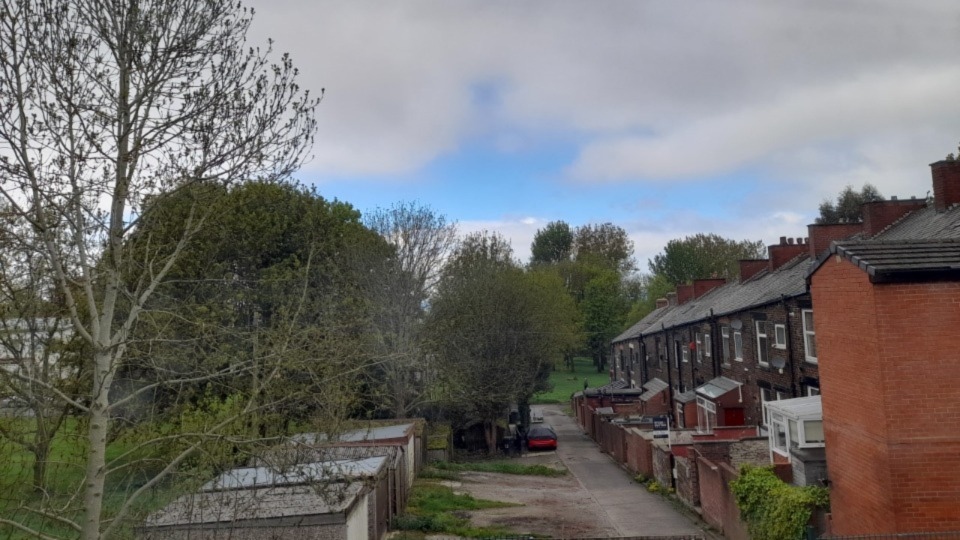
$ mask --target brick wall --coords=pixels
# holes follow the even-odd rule
[[[737,472],[726,463],[715,463],[700,456],[697,461],[697,468],[699,479],[702,515],[705,521],[714,527],[719,529],[728,540],[750,540],[746,525],[740,518],[740,513],[733,496],[729,489],[729,482],[737,477]]]
[[[696,453],[691,453],[689,457],[675,456],[674,461],[677,474],[676,481],[676,493],[679,499],[690,508],[698,508],[700,505],[700,494],[699,477],[697,471]]]
[[[874,532],[937,531],[960,529],[960,366],[955,345],[960,319],[960,283],[870,284],[866,274],[845,260],[829,259],[813,276],[811,288],[815,305],[828,465],[832,484],[833,531],[838,535]]]
[[[765,437],[758,437],[739,441],[730,446],[730,463],[733,468],[737,470],[744,464],[757,465],[766,465],[770,463],[769,448],[769,440]]]
[[[653,476],[662,486],[669,487],[673,487],[672,464],[672,454],[665,444],[660,444],[656,443],[652,445],[652,462]]]
[[[653,477],[652,452],[650,440],[638,429],[631,428],[626,430],[625,436],[626,442],[626,465],[629,471],[635,474],[642,474],[648,477]]]

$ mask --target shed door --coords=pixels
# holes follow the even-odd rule
[[[740,426],[744,425],[744,408],[729,408],[724,410],[724,426]]]

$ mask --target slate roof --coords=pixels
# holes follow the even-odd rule
[[[709,381],[700,386],[696,389],[696,393],[700,394],[709,398],[715,399],[733,390],[735,390],[743,384],[723,376],[719,376]]]
[[[686,391],[682,393],[676,394],[674,397],[675,401],[682,403],[687,403],[693,401],[696,397],[696,391],[691,389]]]
[[[668,383],[658,378],[653,378],[641,386],[645,391],[638,398],[643,401],[648,401],[654,397],[659,393],[669,387]]]
[[[892,241],[888,240],[834,243],[831,247],[831,253],[845,257],[869,275],[874,282],[904,279],[922,279],[926,277],[937,277],[949,275],[960,275],[960,238],[939,240],[906,240]]]
[[[914,211],[909,214],[880,234],[876,238],[880,240],[891,240],[925,239],[929,240],[944,239],[955,239],[960,238],[960,206],[955,205],[943,212],[937,212],[933,206],[928,206]]]
[[[659,331],[661,326],[666,329],[680,327],[715,316],[729,315],[778,301],[783,297],[789,298],[804,295],[807,291],[805,278],[810,259],[807,255],[800,255],[789,261],[773,272],[764,270],[745,281],[731,282],[713,289],[698,298],[688,301],[681,305],[658,308],[615,338],[613,342],[634,339],[651,331]]]
[[[955,205],[940,213],[932,206],[921,208],[905,216],[872,239],[857,239],[834,242],[828,252],[808,269],[809,278],[829,256],[839,255],[848,259],[868,274],[873,282],[917,280],[945,277],[960,278],[960,205]]]

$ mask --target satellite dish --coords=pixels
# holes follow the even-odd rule
[[[730,326],[734,329],[739,331],[742,327],[742,321],[739,319],[734,319],[731,323]]]
[[[775,368],[779,370],[782,370],[785,366],[785,360],[782,358],[772,358],[771,361],[771,365]]]

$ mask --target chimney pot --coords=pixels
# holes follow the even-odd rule
[[[791,237],[787,239],[787,244],[789,245],[793,245],[794,243],[794,239],[795,238]]]
[[[786,245],[786,238],[785,236],[781,236],[780,239],[780,245]]]

